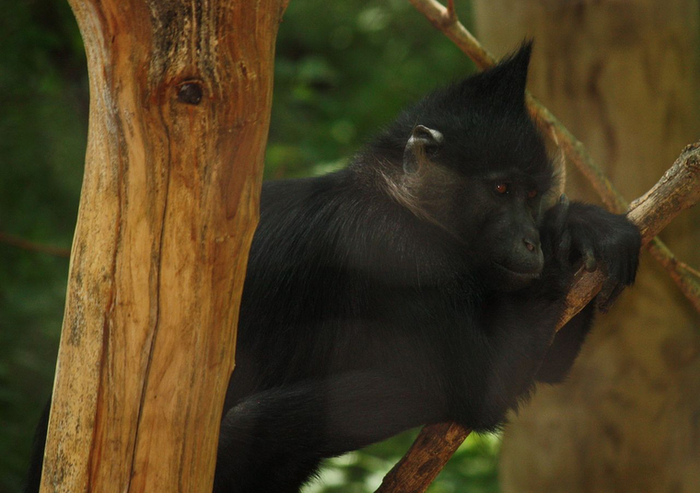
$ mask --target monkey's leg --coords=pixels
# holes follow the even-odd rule
[[[394,379],[367,373],[348,373],[314,381],[303,382],[258,393],[250,396],[229,411],[222,422],[214,491],[218,493],[229,492],[276,492],[280,493],[297,492],[299,488],[317,468],[321,460],[363,447],[415,426],[445,418],[435,399],[423,396]]]

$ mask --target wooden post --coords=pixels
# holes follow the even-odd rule
[[[285,0],[210,0],[204,3],[179,0],[69,0],[80,26],[87,53],[91,92],[88,149],[77,227],[72,251],[68,291],[42,480],[42,492],[211,492],[221,409],[233,362],[237,317],[249,246],[257,220],[262,167],[270,114],[274,44]]]

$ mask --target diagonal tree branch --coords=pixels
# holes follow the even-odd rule
[[[528,93],[525,97],[529,112],[545,134],[550,135],[565,153],[567,157],[585,176],[608,209],[614,212],[620,213],[628,210],[628,204],[588,153],[583,144],[579,141],[537,100]],[[495,59],[459,21],[454,11],[454,6],[452,1],[445,7],[435,0],[409,0],[410,3],[451,40],[482,69],[490,67],[496,63]],[[656,238],[647,245],[655,259],[668,271],[670,276],[695,308],[700,312],[700,277],[696,271],[677,259],[660,239]]]
[[[641,229],[643,246],[655,240],[653,238],[681,212],[700,202],[700,142],[686,147],[674,164],[648,193],[633,202],[627,217]],[[440,423],[424,427],[414,443],[407,453],[387,475],[376,493],[419,493],[424,492],[471,431],[455,423]],[[557,329],[558,330],[593,299],[600,290],[605,280],[605,276],[600,270],[589,273],[582,270],[577,273],[567,299],[567,305]]]

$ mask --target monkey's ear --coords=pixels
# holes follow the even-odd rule
[[[442,144],[444,137],[440,131],[426,127],[422,125],[416,125],[413,130],[411,135],[406,144],[403,155],[403,168],[406,173],[416,173],[420,167],[420,162],[425,155],[427,150],[431,148],[435,148]]]

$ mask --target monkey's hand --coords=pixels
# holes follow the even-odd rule
[[[598,308],[605,312],[621,292],[624,287],[633,283],[635,279],[641,242],[640,230],[623,215],[612,214],[599,207],[578,202],[569,203],[564,195],[558,204],[548,211],[545,217],[545,223],[550,234],[557,237],[556,256],[567,255],[570,265],[575,266],[580,262],[586,270],[593,271],[600,267],[606,272],[607,280],[597,299]],[[543,248],[548,247],[543,241]]]

